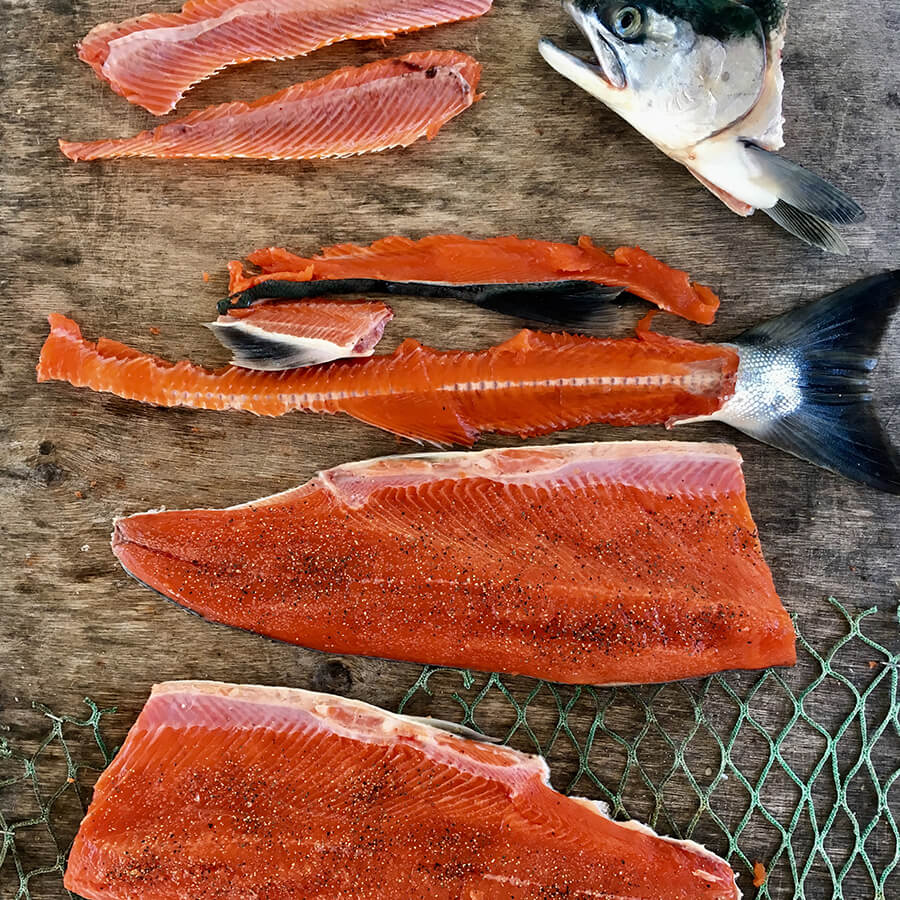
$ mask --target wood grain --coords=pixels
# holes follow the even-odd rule
[[[279,420],[189,411],[161,411],[56,384],[36,385],[33,372],[50,310],[72,315],[91,337],[101,333],[163,355],[221,364],[226,356],[199,322],[210,319],[225,287],[224,262],[260,246],[277,243],[308,252],[330,242],[452,231],[481,236],[509,233],[567,241],[585,232],[605,246],[636,243],[722,292],[719,322],[705,329],[667,319],[660,328],[714,341],[857,278],[900,265],[900,148],[900,9],[894,0],[873,0],[861,21],[856,5],[814,0],[794,4],[786,59],[788,154],[845,187],[870,214],[865,224],[846,231],[851,257],[828,257],[794,242],[761,216],[740,220],[626,125],[544,67],[534,48],[541,33],[574,40],[556,2],[503,1],[484,19],[389,41],[339,45],[305,59],[235,68],[191,91],[179,113],[226,100],[255,98],[341,66],[426,48],[459,48],[483,61],[485,99],[428,143],[366,159],[317,163],[133,161],[71,165],[57,152],[56,137],[84,139],[134,133],[153,121],[108,90],[75,56],[73,43],[99,21],[124,19],[146,10],[143,0],[4,0],[0,28],[0,132],[4,150],[0,173],[0,321],[4,337],[0,376],[0,603],[0,720],[26,728],[32,699],[72,712],[85,694],[120,707],[120,736],[156,680],[210,678],[332,689],[394,709],[420,670],[418,666],[352,658],[335,667],[322,655],[202,623],[127,579],[108,550],[111,517],[152,507],[223,506],[297,485],[322,467],[410,448],[408,444],[348,419],[292,415]],[[822,610],[829,594],[853,608],[880,607],[872,635],[896,646],[896,606],[900,593],[898,500],[849,483],[721,428],[693,428],[674,436],[733,440],[744,455],[750,500],[780,592],[811,642],[828,642],[830,625]],[[513,334],[518,323],[450,302],[398,301],[387,348],[409,335],[443,347],[480,347]],[[895,435],[900,418],[900,322],[893,324],[877,380],[884,418]],[[592,426],[554,440],[620,439],[613,429]],[[558,752],[552,759],[556,784],[566,785],[575,759]],[[557,717],[548,698],[540,698],[534,720],[549,733]],[[482,725],[499,730],[506,712],[492,700],[483,708]],[[627,438],[663,437],[658,429],[632,429]],[[624,335],[635,319],[629,309],[614,330]],[[61,897],[60,887],[47,882],[39,897]],[[776,718],[783,700],[773,694],[767,708]]]

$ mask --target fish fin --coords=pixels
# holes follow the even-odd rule
[[[328,341],[270,333],[236,318],[228,321],[205,323],[222,345],[232,353],[231,365],[246,369],[262,371],[279,371],[326,363],[349,355],[348,349]]]
[[[877,365],[876,355],[892,315],[900,308],[900,270],[866,279],[819,300],[750,329],[735,340],[741,351],[741,366],[751,365],[755,350],[761,363],[771,367],[773,358],[788,373],[793,400],[788,411],[774,417],[770,413],[753,416],[739,401],[733,411],[728,407],[740,398],[736,395],[716,417],[758,439],[846,477],[884,491],[900,494],[900,455],[891,444],[877,418],[871,392],[870,377]]]
[[[750,141],[744,139],[743,144],[779,198],[777,204],[762,210],[778,225],[804,242],[834,254],[848,255],[849,251],[844,240],[833,226],[857,223],[865,219],[865,213],[858,204],[821,177],[797,164]]]
[[[763,209],[766,214],[781,227],[804,242],[830,253],[843,256],[849,255],[849,249],[843,238],[832,225],[815,215],[796,208],[780,199],[774,207]]]
[[[865,214],[861,207],[837,188],[813,172],[750,141],[744,140],[744,145],[755,161],[775,184],[776,191],[782,202],[826,222],[838,225],[854,224],[865,220]]]
[[[502,743],[501,739],[485,734],[463,725],[450,721],[426,717],[411,716],[403,714],[398,717],[408,722],[417,725],[423,725],[443,731],[456,736],[484,743],[498,744]]]

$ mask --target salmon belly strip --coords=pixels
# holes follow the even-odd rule
[[[282,369],[321,363],[337,359],[371,356],[393,314],[392,310],[381,302],[346,302],[334,300],[307,300],[295,303],[259,303],[247,309],[234,309],[208,325],[220,341],[234,353],[232,364],[257,369],[275,368]]]
[[[212,372],[184,360],[174,365],[111,340],[85,341],[77,324],[59,314],[50,315],[51,333],[43,347],[37,369],[38,381],[58,380],[158,406],[247,411],[273,417],[297,410],[346,414],[395,434],[432,443],[472,445],[482,432],[535,436],[596,422],[621,425],[665,424],[717,411],[734,392],[739,356],[727,345],[703,345],[646,332],[635,338],[612,340],[524,330],[503,344],[477,352],[437,351],[408,338],[392,355],[346,360],[283,372],[259,372],[233,367]]]
[[[353,156],[411,144],[423,137],[433,138],[443,125],[475,102],[481,67],[473,58],[455,51],[430,51],[339,70],[319,80],[299,84],[251,103],[235,102],[207,108],[132,137],[84,142],[59,141],[61,151],[75,161],[132,157],[228,159],[233,157],[271,159],[316,159]]]
[[[458,737],[357,701],[299,690],[199,682],[170,682],[156,686],[113,763],[100,777],[67,863],[65,887],[88,900],[218,900],[255,897],[277,900],[546,900],[551,897],[596,900],[738,900],[734,873],[725,861],[695,843],[662,838],[638,823],[611,821],[600,803],[559,794],[549,786],[547,765],[540,758]]]
[[[266,333],[304,340],[318,340],[330,343],[349,352],[369,355],[382,336],[384,327],[394,314],[387,306],[379,302],[344,302],[331,300],[321,301],[312,300],[296,303],[263,303],[246,310],[235,310],[220,318],[220,322],[238,321]]]
[[[79,45],[79,56],[120,95],[159,116],[172,110],[187,90],[226,66],[258,60],[271,60],[304,55],[333,43],[350,39],[381,38],[483,15],[490,9],[491,0],[191,0],[176,14],[151,13],[117,24],[108,22],[95,27]]]
[[[707,287],[691,282],[687,273],[670,267],[639,248],[620,247],[611,254],[594,245],[589,237],[582,236],[576,245],[507,236],[477,240],[458,235],[432,235],[416,241],[403,237],[387,237],[367,246],[342,244],[324,249],[308,259],[273,246],[252,252],[247,260],[258,273],[246,271],[240,260],[229,263],[231,293],[242,292],[269,280],[317,281],[362,278],[398,282],[444,284],[489,284],[582,281],[621,287],[667,311],[702,324],[713,323],[720,299]]]
[[[733,669],[754,669],[795,663],[794,630],[775,590],[746,500],[739,454],[728,445],[657,442],[624,442],[393,457],[342,466],[322,473],[295,490],[230,509],[153,512],[116,520],[112,548],[124,568],[138,580],[204,618],[319,650],[517,674],[576,684],[655,683]]]

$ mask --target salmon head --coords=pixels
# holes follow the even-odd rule
[[[828,223],[858,221],[863,211],[817,175],[773,155],[783,146],[782,117],[783,77],[781,63],[787,15],[784,0],[653,0],[647,3],[618,0],[564,0],[563,6],[590,44],[594,59],[587,61],[544,38],[540,43],[541,55],[555,70],[607,105],[669,156],[684,164],[698,179],[735,212],[747,216],[759,207],[800,238],[839,253],[847,247]]]
[[[590,43],[598,64],[587,63],[561,50],[545,50],[545,58],[560,71],[609,106],[665,152],[677,156],[688,154],[694,145],[723,131],[748,115],[762,97],[767,79],[777,80],[778,64],[770,68],[766,28],[754,9],[735,0],[696,2],[689,0],[658,0],[654,3],[630,3],[617,0],[568,0],[563,6]],[[774,129],[780,127],[780,110],[770,112]]]

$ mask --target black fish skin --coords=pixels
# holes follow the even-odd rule
[[[298,281],[268,280],[222,300],[218,305],[219,315],[226,315],[230,309],[248,308],[261,300],[298,300],[350,294],[374,294],[459,299],[486,309],[541,322],[576,325],[590,321],[597,306],[615,301],[623,292],[623,288],[600,285],[595,282],[580,280],[528,283],[453,284],[418,282],[399,282],[376,279],[357,278],[349,279]]]
[[[782,24],[787,13],[787,3],[783,0],[742,0],[742,4],[752,8],[759,18],[767,33],[774,31]]]
[[[641,3],[629,3],[618,0],[575,0],[574,5],[586,13],[596,15],[610,27],[617,12],[626,7],[632,6],[641,9],[651,9],[670,19],[681,19],[690,23],[696,33],[712,37],[722,41],[758,33],[761,26],[765,36],[777,29],[783,20],[786,12],[785,3],[780,0],[702,0],[657,0]]]
[[[285,338],[277,334],[262,334],[257,330],[245,328],[241,319],[231,319],[231,325],[224,325],[220,322],[207,323],[206,327],[210,329],[221,344],[232,353],[231,365],[261,371],[279,371],[321,364],[343,357],[342,349],[333,344],[331,352],[319,342]]]

